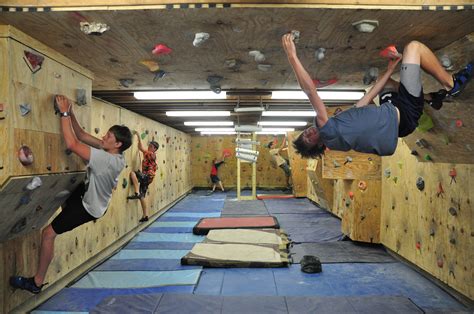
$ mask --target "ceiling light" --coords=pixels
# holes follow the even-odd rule
[[[307,124],[307,122],[303,121],[261,121],[257,123],[262,126],[306,126]]]
[[[246,132],[250,132],[261,131],[261,127],[254,125],[238,125],[240,126],[235,126],[235,131]]]
[[[135,98],[141,100],[193,100],[202,99],[206,100],[217,99],[226,99],[226,93],[224,92],[217,94],[212,91],[145,91],[141,92],[135,92],[134,95]]]
[[[235,132],[235,129],[233,128],[195,128],[195,131],[198,132]]]
[[[318,91],[317,93],[322,100],[348,101],[356,101],[360,99],[364,96],[364,92],[360,91]],[[304,92],[300,90],[294,90],[290,91],[272,91],[272,99],[294,99],[307,100],[308,96]]]
[[[290,117],[288,116],[294,117],[298,116],[300,117],[307,116],[305,117],[312,116],[316,116],[316,112],[313,110],[309,111],[268,111],[262,112],[262,116],[281,116]]]
[[[233,126],[235,122],[231,121],[187,121],[183,123],[186,126]]]
[[[216,132],[212,131],[214,132],[201,132],[201,135],[234,135],[237,133],[234,131],[230,131],[226,132],[224,131],[220,132]]]
[[[204,116],[208,117],[215,116],[230,116],[230,111],[167,111],[166,114],[168,116],[183,117],[188,116]]]
[[[261,112],[265,110],[263,107],[236,107],[235,109],[234,107],[234,112]]]

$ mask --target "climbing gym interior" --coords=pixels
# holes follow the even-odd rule
[[[73,0],[67,1],[1,0],[0,11],[0,313],[472,313],[474,306],[474,83],[470,81],[474,59],[474,6],[472,0],[424,0],[402,1],[376,0],[272,0]],[[303,158],[294,143],[325,114],[307,98],[315,89],[326,108],[328,121],[337,121],[361,109],[353,106],[385,78],[384,74],[411,43],[421,43],[433,51],[435,58],[420,61],[424,69],[435,63],[450,78],[455,75],[454,85],[448,89],[422,70],[420,81],[426,97],[412,134],[393,140],[394,153],[384,154],[327,148],[320,155]],[[112,125],[129,127],[132,145],[122,153],[125,140],[111,129]],[[103,215],[92,215],[90,197],[97,192],[95,200],[102,203]],[[64,233],[56,231],[60,220],[80,225]],[[388,104],[376,96],[368,106],[379,109]],[[397,81],[402,77],[399,63],[390,76]],[[373,131],[357,131],[358,138],[373,138]],[[293,46],[306,74],[301,76],[301,66],[290,53]],[[123,163],[116,172],[110,156]],[[98,155],[110,160],[97,166]],[[402,88],[392,90],[398,102]],[[82,212],[89,222],[78,224]],[[290,33],[290,45],[281,38]],[[357,121],[358,126],[375,122]]]

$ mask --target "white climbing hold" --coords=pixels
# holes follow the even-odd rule
[[[300,36],[300,32],[296,30],[292,30],[291,33],[293,40],[295,44],[299,42]]]
[[[68,197],[71,193],[71,192],[67,190],[62,190],[64,191],[60,191],[57,195],[56,193],[55,199],[60,199]]]
[[[102,35],[104,32],[109,30],[110,28],[107,24],[103,23],[93,22],[92,23],[86,22],[80,22],[80,28],[83,33],[90,35]]]
[[[361,20],[351,24],[360,32],[366,33],[370,33],[372,32],[378,27],[379,23],[377,20]]]
[[[258,64],[257,66],[258,70],[263,72],[267,72],[271,70],[272,65],[268,64]]]
[[[445,69],[450,70],[454,67],[453,66],[451,59],[447,55],[443,55],[442,57],[441,55],[440,62],[441,64]]]
[[[198,33],[196,33],[195,36],[193,43],[193,44],[195,47],[199,47],[206,41],[210,38],[210,34],[202,32]]]
[[[366,72],[363,79],[363,83],[366,85],[368,85],[375,81],[376,81],[377,78],[379,74],[379,72],[378,68],[374,67],[370,67]]]
[[[315,57],[318,62],[319,62],[323,60],[325,56],[326,49],[321,47],[322,48],[318,48],[315,53]]]
[[[34,190],[42,185],[42,181],[40,177],[35,176],[27,185],[26,188],[27,189],[31,191]]]
[[[265,61],[265,55],[259,51],[257,50],[253,50],[249,52],[249,56],[253,57],[257,63],[260,63]]]
[[[22,116],[24,116],[28,114],[31,110],[31,105],[29,104],[21,104],[19,105],[20,109],[20,112]]]

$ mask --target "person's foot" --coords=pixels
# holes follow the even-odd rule
[[[214,193],[214,191],[210,191],[205,195],[210,195]]]
[[[459,96],[471,79],[473,74],[474,67],[474,63],[472,62],[471,62],[466,65],[466,67],[461,70],[453,75],[454,86],[453,87],[448,93],[450,96],[455,97]]]
[[[431,99],[426,101],[433,109],[438,110],[443,106],[443,101],[445,98],[448,92],[444,89],[442,89],[437,92],[428,93],[430,94]]]
[[[149,220],[148,216],[144,216],[146,217],[142,217],[139,221],[140,223],[145,222],[147,222]]]
[[[225,192],[225,190],[223,189],[220,191]]]
[[[127,199],[140,199],[141,197],[142,196],[138,193],[133,194],[135,195],[129,196],[128,195]]]
[[[43,286],[47,284],[43,284],[39,286],[37,286],[35,282],[33,277],[28,278],[20,276],[12,276],[9,281],[11,286],[14,288],[19,289],[26,290],[34,294],[37,294],[41,292]]]

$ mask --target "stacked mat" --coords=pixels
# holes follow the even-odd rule
[[[190,252],[181,259],[181,265],[197,265],[211,267],[283,267],[289,265],[288,252],[287,250],[289,242],[286,234],[277,229],[224,229],[220,230],[211,230],[203,242],[195,244]]]

